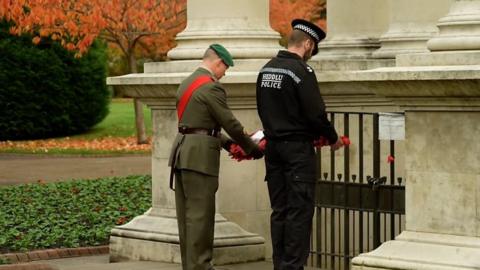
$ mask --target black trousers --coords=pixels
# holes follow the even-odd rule
[[[316,175],[316,159],[313,143],[309,141],[268,141],[265,152],[266,175],[272,211],[271,218],[271,234],[273,250],[273,261],[275,270],[301,270],[308,259],[310,238],[314,208],[315,181]]]

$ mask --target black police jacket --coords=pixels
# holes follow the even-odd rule
[[[325,110],[325,104],[320,95],[318,84],[315,74],[312,68],[305,63],[297,54],[282,50],[261,69],[256,82],[256,95],[258,112],[263,125],[265,135],[268,139],[277,140],[312,140],[317,139],[321,136],[325,137],[331,143],[335,143],[338,137],[336,131],[327,118]]]

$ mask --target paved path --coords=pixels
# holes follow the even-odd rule
[[[99,256],[79,257],[76,258],[45,261],[43,262],[51,265],[54,269],[63,270],[86,270],[84,269],[93,270],[181,270],[181,266],[177,264],[143,261],[133,261],[114,263],[109,263],[108,259],[108,255],[103,255]],[[231,270],[263,270],[274,269],[269,262],[258,262],[256,263],[241,264],[229,266],[223,266],[216,268],[220,270],[226,269]]]
[[[56,157],[29,155],[16,155],[2,154],[0,157],[0,185],[5,185],[27,183],[42,180],[49,182],[54,181],[74,179],[92,179],[101,177],[116,176],[138,175],[151,174],[151,155],[137,155],[110,157]]]
[[[109,263],[108,259],[108,255],[99,255],[95,256],[81,257],[42,261],[37,263],[47,264],[56,270],[86,270],[84,269],[93,270],[181,270],[181,265],[156,262],[142,261],[133,261],[114,263]],[[263,262],[258,262],[221,266],[215,268],[218,270],[270,270],[274,268],[271,262],[261,261]],[[318,270],[320,269],[306,267],[305,270]],[[30,264],[36,264],[35,262]]]

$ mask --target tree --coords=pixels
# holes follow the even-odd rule
[[[137,55],[139,51],[145,51],[145,47],[156,46],[166,51],[173,46],[175,34],[185,26],[185,20],[186,0],[169,1],[165,0],[111,0],[107,1],[103,0],[0,0],[0,16],[16,23],[9,32],[16,34],[27,32],[34,34],[33,42],[37,44],[44,38],[48,37],[54,40],[60,41],[63,46],[69,50],[75,50],[78,58],[86,52],[94,40],[99,37],[118,47],[126,59],[129,73],[137,73]],[[145,131],[142,106],[139,101],[135,100],[136,123],[137,129],[137,143],[148,143]]]
[[[287,41],[286,40],[291,31],[291,26],[290,24],[293,19],[302,18],[311,21],[324,30],[326,30],[326,0],[270,0],[270,20],[272,28],[280,33],[282,37],[281,42],[282,45],[286,45]]]
[[[136,60],[140,57],[147,55],[162,59],[166,56],[166,52],[174,46],[174,37],[186,24],[186,0],[85,0],[0,0],[0,16],[15,22],[15,26],[11,28],[11,33],[29,32],[35,34],[33,42],[38,44],[42,38],[49,37],[54,40],[59,40],[65,48],[77,51],[77,56],[84,54],[96,37],[104,38],[119,49],[126,59],[129,74],[138,72]],[[290,23],[293,18],[305,18],[313,21],[325,30],[325,0],[270,0],[270,20],[273,28],[282,35],[281,43],[285,46],[285,39],[291,30]],[[143,111],[139,102],[135,100],[136,121],[138,143],[147,142],[143,122]]]

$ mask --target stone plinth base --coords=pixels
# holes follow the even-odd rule
[[[382,269],[413,270],[443,270],[480,269],[480,238],[474,237],[459,236],[440,234],[414,232],[404,231],[393,241],[386,242],[374,251],[364,254],[359,255],[352,260],[352,270],[378,270]]]
[[[395,66],[395,59],[343,59],[321,58],[324,56],[315,56],[308,63],[316,72],[329,71],[348,71],[365,70],[378,68],[385,67],[391,67]]]
[[[442,66],[463,65],[461,66],[470,65],[478,65],[480,62],[480,51],[448,51],[446,52],[434,52],[413,54],[409,54],[397,55],[397,66]]]
[[[173,216],[155,216],[147,214],[134,218],[129,224],[117,227],[112,230],[110,240],[110,261],[114,262],[128,260],[142,260],[180,263],[181,259],[178,232],[176,218]],[[215,220],[214,257],[214,264],[219,265],[238,263],[263,260],[265,257],[265,240],[261,237],[255,234],[249,233],[236,224],[228,221],[217,213]]]

